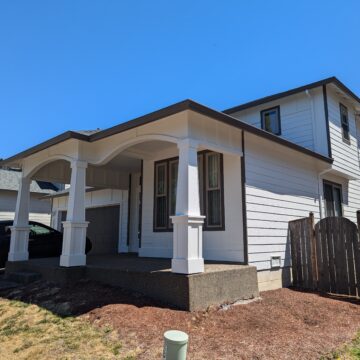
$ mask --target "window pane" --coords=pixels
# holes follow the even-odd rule
[[[219,154],[208,154],[207,157],[207,161],[208,161],[207,165],[208,175],[208,188],[211,189],[215,189],[219,187]]]
[[[342,216],[341,196],[341,192],[340,188],[336,187],[334,187],[333,197],[334,199],[334,215],[337,216]]]
[[[174,215],[175,214],[176,204],[176,194],[177,188],[178,168],[178,161],[175,161],[170,163],[170,185],[169,183],[170,189],[170,215]]]
[[[208,191],[208,204],[207,225],[209,226],[220,226],[221,224],[221,197],[220,190],[210,190],[212,191]]]
[[[326,215],[327,217],[332,216],[334,216],[334,202],[333,195],[332,186],[328,184],[324,184],[324,191],[325,207]]]
[[[344,105],[340,104],[341,125],[342,126],[343,134],[344,139],[349,140],[350,140],[349,131],[349,127],[348,112],[347,108]]]
[[[166,208],[166,197],[164,196],[160,197],[157,197],[156,200],[156,227],[159,228],[166,228],[168,220]]]
[[[277,109],[273,109],[266,111],[262,112],[263,120],[262,118],[263,124],[263,129],[274,134],[280,134],[280,122],[278,109],[276,108]]]
[[[161,165],[157,165],[157,184],[156,189],[157,187],[157,195],[165,195],[166,193],[166,165],[164,164],[159,164]]]

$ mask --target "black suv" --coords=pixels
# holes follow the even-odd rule
[[[62,240],[63,234],[56,230],[43,224],[29,220],[30,231],[29,236],[29,245],[28,249],[30,258],[59,257],[62,251]],[[0,221],[0,268],[4,267],[7,260],[10,246],[10,242],[11,232],[10,228],[13,224],[13,220]],[[90,251],[92,247],[91,241],[87,238],[86,241],[86,254]]]

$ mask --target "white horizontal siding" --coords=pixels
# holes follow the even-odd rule
[[[341,185],[342,191],[342,198],[343,216],[347,218],[356,223],[357,219],[356,218],[356,213],[360,208],[360,180],[349,180],[338,176],[330,175],[325,175],[324,179]]]
[[[333,168],[354,176],[360,176],[359,167],[358,147],[357,142],[357,132],[354,113],[354,109],[350,103],[349,103],[331,90],[328,90],[328,97],[329,125],[331,142],[332,156],[334,159]],[[350,144],[344,141],[343,142],[340,113],[340,102],[348,108],[349,120]]]
[[[312,106],[311,99],[305,93],[301,93],[270,102],[245,110],[231,114],[230,115],[254,126],[261,128],[261,111],[276,106],[280,106],[281,124],[281,137],[286,139],[299,145],[307,148],[313,150],[315,149],[314,142],[314,137],[313,122],[314,112]]]
[[[31,193],[30,196],[30,212],[37,213],[50,213],[51,209],[51,203],[50,199],[40,199],[45,195],[41,194]],[[15,211],[17,196],[17,191],[0,190],[0,211]]]
[[[244,256],[242,210],[240,157],[226,154],[224,154],[224,196],[225,218],[225,231],[203,231],[203,257],[208,260],[231,261],[244,261]],[[144,181],[143,193],[142,222],[142,245],[140,251],[140,256],[168,257],[172,257],[173,241],[173,232],[154,232],[153,229],[154,165],[154,161],[150,160],[145,160],[143,177]],[[177,156],[176,151],[175,153],[160,156],[157,160]]]
[[[29,216],[29,220],[32,221],[40,222],[41,223],[50,226],[51,218],[51,214],[49,213],[43,214],[45,213],[30,213]],[[15,214],[15,212],[9,212],[1,211],[0,214],[0,220],[14,220]]]
[[[290,249],[288,235],[288,221],[308,216],[312,211],[317,219],[319,217],[318,186],[317,170],[302,158],[271,146],[259,146],[259,142],[256,137],[247,135],[245,143],[246,189],[247,224],[248,232],[248,243],[249,263],[257,266],[258,270],[269,269],[271,256],[281,256],[283,265],[290,266]]]
[[[91,208],[102,207],[116,205],[120,205],[119,226],[119,247],[123,245],[126,247],[127,237],[128,206],[128,190],[110,189],[102,189],[95,191],[87,192],[85,196],[85,208]],[[52,210],[53,214],[53,227],[60,229],[60,224],[61,218],[59,212],[63,211],[67,211],[68,201],[68,195],[64,196],[53,198],[53,206]]]

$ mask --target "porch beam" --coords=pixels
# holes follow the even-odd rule
[[[204,272],[204,262],[202,252],[202,228],[205,217],[200,214],[199,182],[198,175],[198,165],[197,156],[198,144],[189,139],[185,139],[178,144],[179,152],[179,162],[176,201],[176,215],[171,217],[174,226],[173,237],[173,249],[172,272],[177,273],[188,274]]]
[[[29,256],[28,250],[29,230],[30,232],[29,219],[30,188],[31,179],[27,177],[21,177],[19,183],[19,188],[17,198],[14,223],[11,229],[11,233],[10,248],[8,256],[8,261],[21,261],[28,260]]]
[[[79,160],[75,160],[71,162],[71,173],[70,190],[68,200],[67,214],[66,221],[63,222],[64,233],[63,234],[63,241],[62,254],[60,258],[60,266],[68,267],[77,266],[82,266],[86,265],[86,256],[85,252],[86,242],[86,232],[88,224],[85,220],[85,201],[86,179],[86,174],[87,162]]]

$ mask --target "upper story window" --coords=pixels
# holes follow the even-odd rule
[[[200,195],[200,212],[206,216],[204,226],[204,230],[224,230],[224,221],[223,160],[222,154],[208,151],[198,152],[199,189]],[[154,209],[154,231],[172,231],[172,223],[170,217],[175,214],[176,202],[176,195],[178,171],[178,158],[174,158],[158,161],[155,164]]]
[[[278,106],[273,108],[272,108],[261,111],[261,126],[263,130],[267,131],[276,135],[281,135],[280,113],[280,107]]]
[[[349,122],[348,111],[347,107],[342,104],[340,104],[340,114],[341,118],[342,136],[344,141],[346,142],[350,142],[349,127]]]

